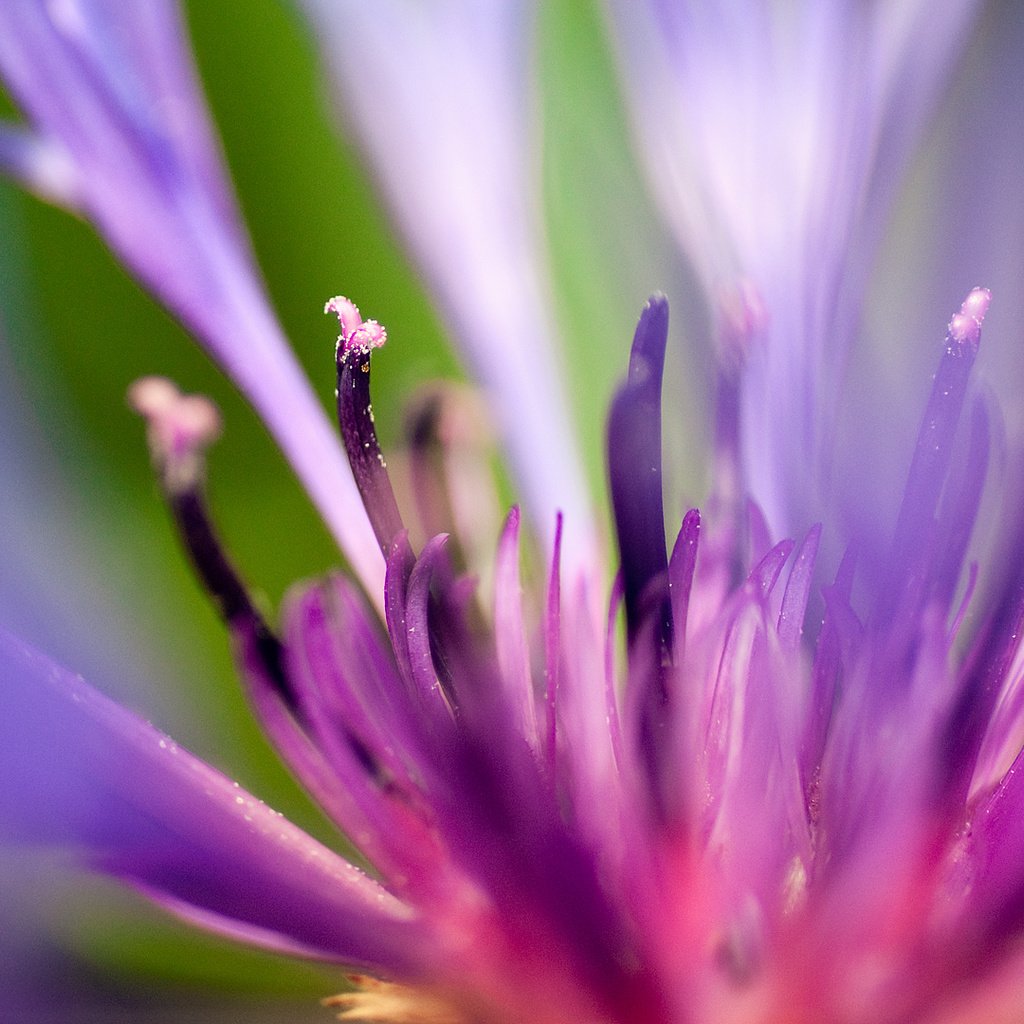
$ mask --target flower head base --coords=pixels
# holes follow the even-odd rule
[[[340,994],[323,1000],[323,1006],[342,1009],[337,1019],[363,1022],[363,1024],[469,1024],[467,1018],[454,1007],[442,999],[427,993],[364,975],[350,975],[348,979],[356,991]]]

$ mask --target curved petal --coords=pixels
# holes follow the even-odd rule
[[[177,912],[243,940],[303,954],[391,971],[416,969],[429,945],[414,914],[369,878],[145,722],[98,693],[74,675],[15,638],[0,633],[0,770],[5,781],[0,796],[0,834],[34,842],[58,842],[80,850],[87,864],[128,881]]]
[[[369,524],[333,428],[294,358],[269,307],[230,190],[187,51],[179,10],[171,0],[126,5],[115,0],[13,0],[0,6],[0,72],[25,111],[38,140],[35,146],[8,127],[0,137],[0,164],[42,195],[55,196],[91,220],[124,263],[209,349],[266,421],[363,583],[378,600],[383,586],[383,560],[374,549]]]
[[[491,396],[531,520],[549,539],[553,537],[557,509],[566,513],[567,556],[575,568],[578,546],[587,544],[591,521],[588,498],[559,373],[555,326],[546,287],[531,155],[530,95],[526,75],[532,4],[525,2],[447,0],[425,4],[394,0],[305,0],[344,110],[367,153],[394,216],[424,272],[473,371]]]

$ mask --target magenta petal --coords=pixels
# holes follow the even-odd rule
[[[86,863],[124,879],[180,912],[236,937],[323,958],[388,970],[414,970],[428,946],[412,913],[372,880],[158,731],[17,639],[0,633],[0,768],[6,781],[0,796],[0,834],[34,842],[58,842],[80,850]]]

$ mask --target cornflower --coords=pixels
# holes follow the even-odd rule
[[[712,486],[705,511],[664,509],[661,388],[669,333],[669,300],[655,293],[644,306],[607,420],[606,454],[618,571],[610,590],[561,400],[527,162],[524,4],[307,4],[325,42],[338,32],[337,85],[418,260],[493,404],[540,548],[541,586],[521,580],[522,513],[507,512],[492,560],[493,594],[477,586],[476,467],[467,467],[457,397],[436,391],[410,415],[411,507],[399,502],[371,410],[371,363],[387,332],[342,295],[325,304],[337,320],[337,444],[288,351],[257,279],[198,95],[174,4],[14,0],[0,9],[0,66],[30,125],[0,135],[0,160],[28,186],[90,218],[126,264],[212,352],[264,417],[347,555],[352,573],[296,586],[275,623],[254,601],[218,537],[205,494],[205,452],[222,428],[213,404],[157,377],[137,382],[129,398],[145,419],[157,478],[194,567],[222,613],[254,711],[293,772],[365,859],[365,872],[318,843],[170,739],[13,635],[0,635],[3,695],[0,762],[31,789],[2,795],[4,831],[75,847],[89,867],[115,876],[180,917],[245,942],[354,969],[353,990],[327,1000],[344,1018],[371,1021],[683,1024],[687,1022],[942,1022],[1017,1019],[1024,1005],[1019,948],[1024,924],[1024,703],[1024,520],[1012,515],[985,575],[969,557],[996,425],[970,381],[991,294],[972,287],[948,323],[894,521],[866,530],[813,514],[829,510],[841,367],[856,332],[870,253],[912,141],[970,24],[974,5],[734,4],[611,4],[640,151],[660,204],[695,266],[711,311],[718,364]],[[451,148],[430,138],[431,110],[458,126]],[[32,751],[42,742],[62,752],[56,770],[33,771]]]

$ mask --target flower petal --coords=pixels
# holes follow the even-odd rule
[[[471,5],[457,0],[419,4],[382,0],[304,0],[344,109],[367,153],[391,209],[477,378],[490,393],[531,520],[550,540],[558,509],[566,514],[567,559],[573,567],[592,527],[588,500],[560,378],[551,305],[544,283],[536,189],[532,174],[529,91],[525,73],[532,4],[495,0]]]
[[[616,0],[611,5],[627,95],[635,121],[638,147],[657,200],[702,280],[724,344],[743,349],[741,445],[744,479],[777,535],[795,532],[817,519],[831,452],[832,425],[845,354],[858,320],[870,260],[902,171],[980,4],[975,0],[957,0],[937,6],[922,0],[877,4],[850,2],[792,5],[765,0],[722,8],[691,0],[669,5],[655,0]]]
[[[0,831],[28,841],[57,842],[79,848],[88,864],[116,875],[180,911],[236,937],[323,958],[389,970],[408,970],[422,960],[424,934],[411,912],[370,879],[193,755],[53,662],[16,639],[2,633],[0,637],[0,701],[0,763],[6,783],[0,797]]]
[[[169,0],[124,5],[116,0],[13,0],[0,6],[0,71],[28,117],[37,138],[33,147],[6,128],[0,140],[0,162],[38,192],[54,194],[92,221],[117,255],[209,349],[266,421],[360,578],[374,596],[382,591],[383,565],[350,472],[332,428],[288,346],[268,305],[224,172],[188,54],[178,6]]]

